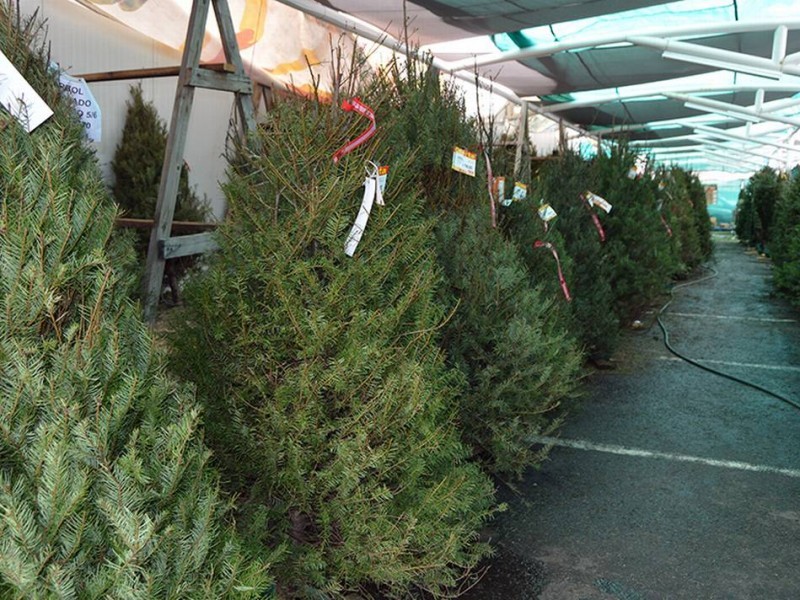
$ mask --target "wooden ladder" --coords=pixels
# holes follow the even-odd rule
[[[252,98],[252,82],[245,72],[239,51],[227,0],[193,0],[168,136],[152,230],[148,249],[144,285],[144,318],[151,324],[155,322],[166,259],[201,253],[215,249],[216,245],[210,232],[171,237],[171,233],[195,87],[227,91],[234,93],[243,135],[255,129],[255,122]],[[226,63],[222,71],[201,67],[200,58],[209,9],[212,4],[221,37]]]

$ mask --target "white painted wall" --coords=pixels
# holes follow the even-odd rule
[[[72,75],[127,69],[147,68],[179,65],[181,57],[179,53],[107,18],[99,15],[69,0],[19,0],[22,14],[32,14],[36,9],[47,22],[47,38],[51,47],[51,58]],[[233,105],[233,95],[226,92],[196,89],[185,158],[190,167],[190,183],[201,198],[205,195],[211,203],[216,215],[221,216],[224,211],[224,201],[219,182],[224,180],[225,162],[223,156],[225,140]],[[91,82],[90,87],[101,108],[103,139],[95,145],[99,161],[109,184],[113,181],[110,164],[121,136],[130,86],[139,81]],[[145,100],[153,102],[164,121],[169,124],[175,94],[177,77],[141,79]]]

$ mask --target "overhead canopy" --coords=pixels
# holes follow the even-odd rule
[[[408,49],[399,41],[407,38],[435,56],[435,67],[471,80],[475,71],[494,82],[495,89],[513,101],[527,100],[536,108],[603,137],[625,135],[660,159],[674,161],[702,170],[718,164],[748,170],[766,163],[784,167],[799,160],[793,141],[800,122],[800,20],[793,0],[570,0],[304,0],[229,0],[244,58],[254,76],[309,87],[309,64],[323,63],[330,31],[320,20],[395,48]],[[146,33],[179,49],[185,26],[178,16],[187,12],[189,0],[77,0],[83,4],[142,31],[146,21],[162,31]],[[289,6],[306,14],[292,17]],[[210,46],[203,56],[215,54]]]

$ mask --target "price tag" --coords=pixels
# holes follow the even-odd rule
[[[527,196],[527,185],[520,182],[516,182],[512,194],[512,199],[517,201],[524,200]]]
[[[100,108],[89,87],[85,80],[81,78],[75,78],[62,71],[59,75],[59,85],[63,93],[72,97],[79,117],[84,126],[88,138],[93,141],[100,141],[102,133],[102,121]]]
[[[540,206],[538,210],[539,217],[546,223],[557,217],[557,213],[549,204],[545,203]]]
[[[476,173],[477,154],[458,147],[454,147],[452,159],[452,169],[463,174],[474,177]]]
[[[0,52],[0,104],[25,127],[27,133],[31,132],[53,115],[53,111],[24,78],[2,52]]]
[[[596,206],[600,208],[607,213],[611,213],[612,205],[603,198],[587,190],[582,196],[585,201],[591,206]]]
[[[389,165],[378,166],[378,178],[379,188],[382,194],[385,192],[387,180],[389,169]]]

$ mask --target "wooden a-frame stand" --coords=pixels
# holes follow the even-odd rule
[[[178,189],[195,87],[200,87],[231,92],[235,94],[238,115],[245,135],[255,127],[252,99],[252,82],[245,73],[238,47],[227,0],[193,0],[168,136],[157,201],[147,257],[143,299],[144,318],[151,324],[155,321],[162,283],[166,259],[206,252],[216,247],[210,232],[170,238],[175,209]],[[209,9],[212,4],[221,38],[227,67],[221,72],[201,67],[200,58]]]

